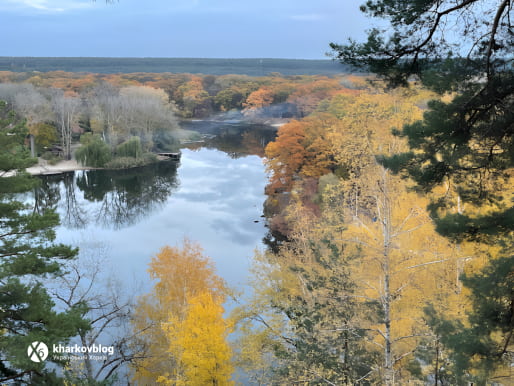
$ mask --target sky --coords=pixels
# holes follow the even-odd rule
[[[2,37],[0,56],[99,57],[165,57],[325,59],[331,42],[345,43],[349,37],[362,39],[370,21],[359,12],[359,5],[365,0],[116,0],[109,2],[101,0],[0,0],[0,33]]]

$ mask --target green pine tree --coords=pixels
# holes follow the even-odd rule
[[[490,377],[495,374],[501,383],[504,376],[502,368],[507,369],[507,379],[510,375],[509,369],[514,353],[514,256],[507,255],[492,261],[478,274],[461,276],[462,281],[471,291],[471,298],[473,307],[468,316],[469,326],[464,326],[461,322],[448,320],[442,315],[438,315],[430,305],[425,311],[427,323],[437,337],[438,346],[436,355],[428,350],[420,350],[420,357],[425,363],[432,362],[435,370],[436,377],[444,384],[450,384],[467,385],[470,381],[484,386]]]
[[[454,238],[476,238],[484,234],[514,232],[514,214],[512,202],[505,204],[496,192],[504,177],[502,172],[514,166],[514,69],[512,65],[514,45],[512,17],[513,5],[511,1],[488,2],[481,0],[438,1],[428,0],[369,0],[360,9],[368,15],[385,20],[390,25],[386,30],[372,29],[366,42],[360,43],[351,40],[348,44],[331,44],[334,54],[340,61],[362,67],[383,77],[392,85],[408,85],[414,78],[438,93],[456,95],[449,101],[432,101],[422,121],[404,127],[396,133],[407,138],[412,152],[398,155],[384,161],[387,167],[398,170],[403,169],[416,180],[420,188],[428,191],[442,182],[452,181],[462,201],[477,205],[495,205],[499,207],[495,213],[474,217],[455,215],[447,217],[444,209],[453,204],[446,199],[434,201],[431,214],[441,222],[439,232]]]
[[[37,213],[26,203],[18,200],[16,195],[33,189],[37,182],[22,170],[35,162],[25,145],[27,130],[24,123],[4,102],[0,102],[0,352],[0,383],[8,382],[20,384],[60,384],[54,370],[49,369],[45,364],[52,360],[51,356],[42,363],[33,362],[28,356],[28,347],[33,342],[44,342],[51,350],[52,344],[58,344],[77,334],[78,330],[90,328],[88,323],[81,318],[82,306],[62,312],[57,312],[44,284],[45,279],[61,274],[62,262],[72,258],[77,254],[77,250],[65,245],[54,243],[55,235],[54,229],[59,223],[58,215],[53,211],[48,210],[41,214]]]

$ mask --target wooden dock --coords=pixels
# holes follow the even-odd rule
[[[164,157],[165,157],[171,160],[179,161],[181,156],[181,153],[179,152],[161,152],[156,154],[159,156]]]

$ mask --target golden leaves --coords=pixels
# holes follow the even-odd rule
[[[169,342],[169,351],[178,361],[177,365],[183,371],[177,371],[175,376],[159,377],[159,383],[178,385],[230,385],[234,383],[230,381],[234,368],[231,364],[232,353],[226,339],[231,330],[231,323],[223,318],[224,310],[220,303],[220,299],[215,298],[210,292],[204,291],[189,299],[185,317],[181,318],[176,315],[170,314],[168,321],[163,323],[162,327]]]
[[[231,329],[229,323],[223,320],[223,309],[221,305],[229,292],[222,278],[216,275],[214,266],[211,260],[203,254],[201,247],[197,244],[185,239],[181,247],[164,247],[152,259],[148,270],[152,279],[156,280],[153,290],[139,299],[133,318],[133,328],[139,339],[138,346],[141,356],[132,366],[134,371],[134,379],[141,384],[152,384],[159,380],[166,384],[171,379],[183,379],[187,381],[191,373],[192,360],[196,367],[200,364],[207,368],[196,369],[202,373],[211,373],[212,351],[219,350],[220,354],[216,358],[216,366],[220,366],[221,374],[231,373],[230,350],[226,344],[225,339]],[[204,362],[197,358],[193,360],[191,355],[203,356],[202,351],[205,355]],[[211,342],[216,345],[216,350],[210,346]],[[197,335],[208,334],[205,338]]]

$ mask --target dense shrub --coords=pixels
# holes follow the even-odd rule
[[[154,144],[152,150],[158,152],[168,152],[166,151],[176,152],[180,149],[180,140],[176,137],[178,129],[176,129],[172,132],[166,129],[156,129],[153,134],[152,139]]]
[[[77,149],[75,156],[78,162],[80,162],[82,165],[94,167],[104,167],[111,159],[111,151],[108,145],[103,141],[99,135],[93,135],[90,133],[86,133],[81,138],[81,142],[83,146]]]
[[[45,151],[41,156],[41,158],[47,161],[49,165],[54,165],[61,161],[62,161],[62,157],[58,157],[60,156],[54,154],[50,151]]]
[[[105,165],[106,168],[111,169],[123,169],[142,166],[152,163],[157,161],[157,157],[151,153],[144,153],[141,157],[137,158],[133,157],[117,157],[113,159]]]
[[[143,152],[141,144],[140,138],[134,136],[117,146],[115,153],[117,157],[130,157],[138,159],[143,156]]]

